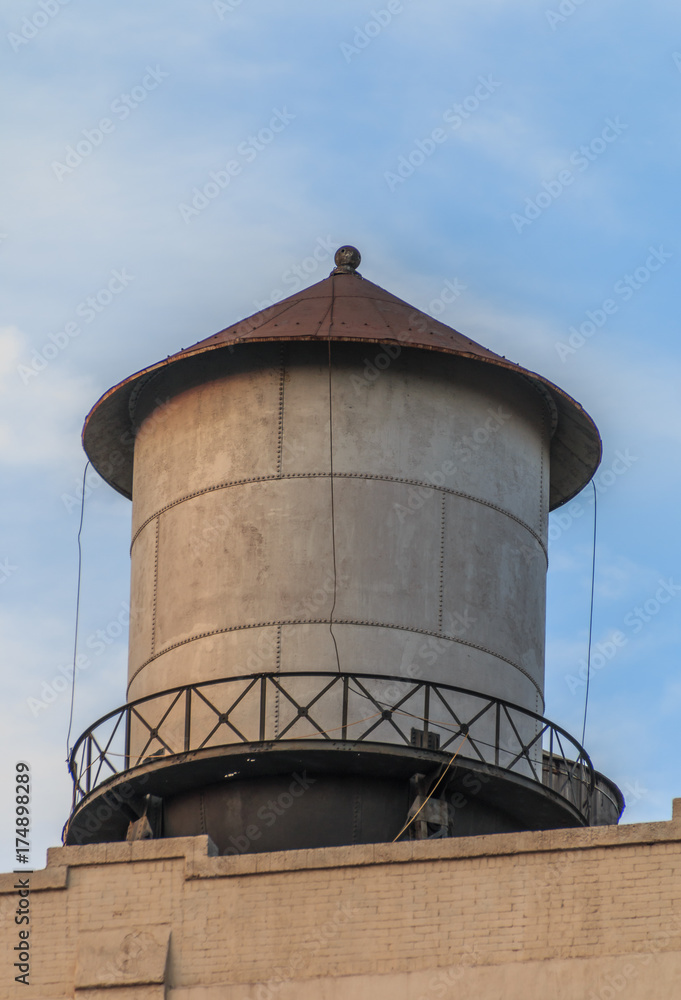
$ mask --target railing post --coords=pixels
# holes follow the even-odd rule
[[[342,716],[342,739],[347,740],[348,703],[348,676],[344,674],[342,683],[343,687]]]
[[[91,735],[88,735],[87,742],[87,755],[86,772],[87,776],[86,781],[86,792],[89,793],[91,789],[91,775],[92,753],[92,739]]]
[[[126,769],[130,768],[131,734],[131,711],[130,707],[126,707],[125,712],[125,755],[124,757]]]
[[[590,817],[592,798],[591,791],[587,783],[585,776],[585,762],[580,753],[581,783],[584,800],[583,812],[590,823]]]
[[[77,803],[77,794],[79,789],[78,776],[78,767],[77,762],[73,759],[70,767],[73,783],[72,813],[74,811]]]
[[[501,706],[499,701],[497,699],[496,704],[495,736],[495,765],[499,767],[500,759],[500,728]]]
[[[261,675],[260,692],[260,721],[259,740],[263,743],[265,739],[266,723],[266,693],[267,675]]]
[[[191,686],[186,689],[185,708],[184,739],[184,749],[186,753],[190,748],[191,713],[191,695],[192,689]]]
[[[449,700],[462,695],[474,697],[477,710],[465,727],[467,731],[478,718],[485,717],[485,729],[490,719],[490,708],[495,708],[494,755],[487,749],[480,751],[472,737],[471,744],[483,763],[492,757],[496,766],[508,771],[521,760],[529,764],[534,780],[544,784],[578,808],[588,823],[595,806],[593,791],[593,769],[585,750],[580,747],[576,759],[568,761],[562,740],[569,740],[568,751],[571,756],[579,745],[567,732],[535,713],[497,698],[435,682],[423,681],[414,682],[407,698],[412,698],[423,687],[423,732],[426,739],[431,734],[430,711],[433,692],[437,701],[449,706]],[[115,710],[91,726],[77,742],[77,748],[68,759],[73,781],[73,808],[93,791],[108,773],[104,765],[116,773],[110,758],[119,756],[110,746],[120,746],[120,723],[124,722],[124,768],[132,768],[132,723],[138,701],[148,702],[148,697]],[[249,727],[246,741],[256,737],[262,742],[279,738],[268,722],[267,688],[270,682],[275,686],[275,698],[285,688],[281,677],[273,673],[263,672],[237,678],[242,683],[248,683],[236,700],[246,699],[249,705],[257,696],[255,689],[260,682],[259,737]],[[218,681],[193,684],[172,689],[168,693],[175,696],[171,707],[174,712],[184,692],[185,700],[183,749],[186,754],[192,750],[192,691],[197,688],[197,697],[203,697],[201,690],[205,683],[221,684],[233,678],[224,678]],[[334,677],[323,689],[323,693],[332,692],[333,705],[337,704],[335,686],[340,682],[342,686],[342,741],[349,741],[349,693],[354,674],[320,671],[318,675]],[[520,719],[531,718],[544,727],[526,742],[516,725],[518,714]],[[100,750],[94,732],[100,733],[100,726],[115,719],[115,726],[108,739],[104,738]],[[501,748],[501,722],[502,710],[506,716],[505,730],[509,739],[509,747]],[[376,722],[364,733],[354,734],[360,740],[381,723]],[[549,732],[549,747],[543,751],[543,741],[547,728]],[[501,763],[502,750],[514,759]],[[537,776],[536,757],[541,761],[542,772]],[[136,737],[138,763],[141,745]],[[381,675],[368,674],[357,677],[374,678]],[[414,698],[413,707],[417,711],[418,700]],[[307,714],[307,709],[301,708],[299,715]],[[94,763],[98,764],[97,773],[93,768]],[[143,726],[148,724],[141,715]]]

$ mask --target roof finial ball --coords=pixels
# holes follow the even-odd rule
[[[336,251],[334,259],[336,265],[335,269],[331,272],[332,275],[343,274],[352,274],[361,277],[356,270],[361,261],[361,254],[354,246],[346,245],[341,247]]]

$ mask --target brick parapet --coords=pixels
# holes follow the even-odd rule
[[[607,995],[608,980],[633,961],[627,996],[640,1000],[656,975],[681,979],[681,800],[675,800],[672,821],[592,829],[559,830],[408,843],[365,845],[218,858],[210,838],[202,837],[51,849],[46,869],[31,874],[32,938],[36,946],[31,985],[19,995],[54,1000],[100,1000],[134,996],[129,990],[167,990],[168,1000],[288,1000],[289,994],[311,999],[319,982],[331,983],[327,1000],[344,1000],[351,983],[373,995],[401,1000],[387,985],[396,980],[436,1000],[443,969],[457,986],[471,990],[476,983],[515,983],[522,1000],[546,995],[529,989],[523,994],[520,965],[549,985],[574,965],[581,991],[563,991],[560,1000],[585,1000],[584,982]],[[0,910],[10,922],[16,874],[0,875]],[[101,983],[93,980],[86,942],[97,941],[105,969]],[[167,982],[158,984],[163,942],[168,941]],[[0,985],[0,998],[18,994]],[[141,941],[155,961],[146,964]],[[123,973],[138,984],[123,987]]]
[[[217,850],[209,837],[205,836],[54,848],[48,850],[46,868],[33,872],[31,890],[65,888],[68,868],[176,859],[184,860],[186,878],[230,877],[301,870],[312,870],[450,860],[580,851],[671,843],[681,843],[681,797],[673,801],[672,820],[652,823],[515,833],[409,842],[373,844],[217,857]],[[0,875],[0,893],[11,892],[15,876],[10,873]]]

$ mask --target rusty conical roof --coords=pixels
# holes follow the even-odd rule
[[[551,510],[570,499],[589,482],[601,459],[600,437],[593,421],[576,401],[546,379],[503,358],[355,273],[352,266],[338,269],[327,278],[131,376],[104,394],[87,416],[83,432],[83,445],[93,465],[108,483],[124,495],[131,497],[134,433],[129,412],[130,397],[142,379],[164,367],[180,365],[188,359],[213,350],[235,349],[236,345],[272,341],[344,341],[383,344],[438,351],[501,367],[533,382],[548,399],[554,412],[555,431],[552,438],[550,501]]]

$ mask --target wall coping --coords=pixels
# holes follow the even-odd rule
[[[67,889],[68,869],[77,867],[184,859],[186,879],[239,877],[299,870],[307,870],[416,862],[430,862],[541,853],[563,854],[570,852],[681,842],[681,798],[674,798],[672,820],[658,822],[598,827],[510,833],[396,843],[385,843],[217,857],[216,845],[206,836],[50,848],[47,853],[47,868],[33,871],[30,877],[30,891]],[[0,894],[13,893],[16,879],[26,872],[0,874]]]

